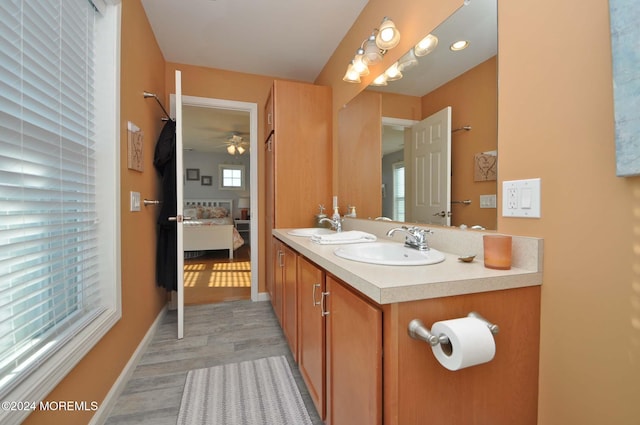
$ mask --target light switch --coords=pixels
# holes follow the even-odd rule
[[[496,208],[496,197],[495,193],[490,195],[480,195],[480,208]]]
[[[130,192],[130,210],[131,212],[140,211],[141,202],[140,201],[140,193],[138,192],[132,192],[134,191]]]
[[[529,187],[523,187],[521,190],[521,208],[524,209],[531,209],[532,199],[532,189]]]

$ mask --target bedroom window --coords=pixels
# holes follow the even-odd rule
[[[118,129],[119,27],[121,8],[117,0],[52,0],[40,1],[0,1],[0,176],[0,370],[0,400],[41,401],[120,318],[119,213],[119,133]],[[28,409],[18,412],[7,409],[0,411],[0,424],[20,423],[28,413]]]
[[[219,189],[224,190],[245,190],[245,169],[244,165],[236,165],[220,164],[219,167],[220,174],[219,179]]]

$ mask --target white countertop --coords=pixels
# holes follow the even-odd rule
[[[481,254],[472,263],[464,263],[458,260],[458,255],[448,253],[434,245],[434,247],[445,254],[445,261],[437,264],[421,266],[392,266],[363,263],[340,258],[334,254],[335,249],[343,245],[322,245],[311,241],[309,237],[292,236],[287,234],[288,229],[274,229],[273,235],[310,260],[379,304],[385,304],[466,294],[541,285],[542,281],[541,261],[538,257],[542,252],[541,239],[525,238],[525,245],[530,244],[532,248],[525,251],[529,261],[534,254],[536,258],[525,263],[533,266],[526,268],[513,267],[509,270],[496,270],[485,268]],[[514,249],[514,257],[520,250]],[[514,258],[513,263],[522,263]],[[516,241],[514,236],[514,248]]]

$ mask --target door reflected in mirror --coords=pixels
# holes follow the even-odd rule
[[[380,144],[382,160],[380,165],[368,167],[380,169],[381,199],[379,214],[370,214],[409,222],[446,224],[447,218],[452,226],[480,226],[487,229],[497,229],[495,158],[497,154],[497,0],[475,0],[462,7],[430,33],[438,38],[437,46],[430,54],[417,58],[419,63],[403,71],[403,78],[381,87],[370,87],[349,103],[347,109],[367,92],[370,99],[375,92],[379,97],[382,129],[380,141],[367,141],[372,148]],[[450,148],[451,159],[448,186],[451,193],[431,193],[431,199],[448,200],[431,218],[416,214],[414,210],[429,200],[415,191],[421,185],[411,184],[411,171],[417,160],[412,153],[416,139],[411,127],[446,107],[451,107]],[[433,181],[423,176],[422,189],[433,192],[441,190]],[[468,48],[458,51],[451,50],[450,45],[459,40],[468,40]],[[365,187],[372,183],[365,181],[351,181],[350,184]],[[342,126],[356,124],[339,120],[338,131],[342,135]],[[487,170],[487,159],[492,159],[493,170]],[[429,161],[434,161],[439,153],[430,153]],[[339,137],[339,144],[353,142]],[[402,177],[407,184],[403,187],[398,183]],[[339,156],[338,161],[350,161]]]

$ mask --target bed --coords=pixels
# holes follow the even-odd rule
[[[244,240],[235,228],[233,220],[233,200],[200,199],[190,199],[184,201],[184,215],[193,219],[184,221],[184,233],[183,237],[184,251],[229,250],[229,259],[233,259],[234,251],[244,244]]]

